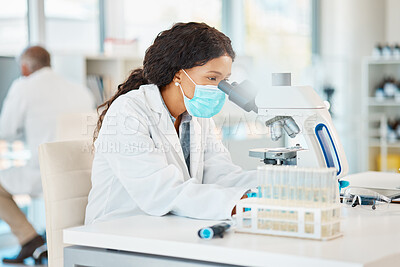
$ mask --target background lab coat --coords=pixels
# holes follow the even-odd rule
[[[248,189],[256,187],[257,183],[256,171],[243,172],[240,167],[233,164],[228,151],[216,137],[214,131],[215,126],[213,120],[193,117],[190,126],[191,137],[190,162],[192,178],[190,177],[185,162],[177,133],[166,109],[163,105],[158,87],[154,85],[144,85],[137,90],[133,90],[117,98],[111,106],[106,115],[98,137],[95,143],[96,151],[92,169],[92,186],[86,211],[86,224],[127,216],[146,214],[160,216],[170,212],[177,215],[205,219],[227,219],[231,217],[231,212],[236,203]]]
[[[24,194],[37,195],[41,194],[41,183],[38,159],[38,146],[42,143],[55,141],[56,127],[56,123],[57,119],[60,115],[70,113],[91,112],[94,108],[94,102],[93,97],[88,89],[80,85],[75,84],[68,81],[52,71],[48,66],[33,73],[27,77],[22,77],[16,80],[12,85],[4,102],[0,117],[0,139],[13,140],[21,137],[25,138],[28,149],[31,151],[31,158],[26,166],[11,168],[0,172],[0,182],[6,190],[13,194]]]

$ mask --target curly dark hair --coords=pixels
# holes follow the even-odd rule
[[[120,96],[132,90],[138,89],[141,85],[148,84],[156,84],[161,91],[167,85],[172,82],[176,73],[182,69],[188,69],[206,64],[209,61],[220,56],[227,55],[234,60],[235,56],[230,39],[220,31],[204,23],[188,22],[190,23],[175,23],[172,28],[159,33],[151,46],[146,51],[143,63],[143,68],[138,68],[132,71],[130,75],[125,82],[119,85],[117,91],[112,97],[97,108],[98,114],[104,108],[99,117],[95,131],[93,141],[95,141],[97,137],[105,115],[112,103]]]

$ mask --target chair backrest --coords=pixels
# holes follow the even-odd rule
[[[53,141],[67,141],[87,139],[92,138],[95,129],[97,124],[98,116],[96,112],[89,113],[66,113],[61,115],[57,118],[56,129],[56,139]]]
[[[73,141],[46,143],[39,146],[39,157],[46,213],[46,224],[47,242],[49,258],[48,265],[56,267],[63,266],[63,250],[65,246],[63,242],[63,229],[84,224],[85,212],[88,199],[88,195],[91,188],[91,169],[93,158],[91,140],[82,140],[78,141]]]

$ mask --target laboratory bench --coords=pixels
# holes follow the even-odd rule
[[[334,240],[324,241],[251,234],[235,233],[234,229],[230,229],[223,238],[215,238],[211,240],[204,240],[199,238],[197,233],[200,228],[219,223],[215,221],[197,220],[170,215],[161,217],[145,216],[134,216],[96,224],[71,228],[64,230],[64,243],[72,245],[64,249],[64,267],[81,266],[300,266],[349,267],[400,266],[400,204],[390,204],[387,210],[381,211],[366,210],[361,208],[342,207],[342,221],[341,230],[344,235]]]

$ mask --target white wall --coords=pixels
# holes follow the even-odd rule
[[[118,38],[122,39],[125,37],[124,18],[124,5],[123,0],[106,0],[105,3],[105,10],[106,22],[105,29],[106,33],[105,34],[106,38],[110,37],[111,38]],[[132,10],[133,14],[134,16],[134,10],[133,12]]]
[[[361,114],[362,110],[361,95],[361,74],[362,58],[371,54],[372,49],[377,42],[385,41],[386,21],[385,17],[387,8],[386,1],[370,0],[321,0],[321,60],[325,75],[325,80],[333,85],[336,89],[334,102],[336,115],[334,120],[340,136],[348,158],[351,173],[362,171],[361,159],[362,147],[361,138],[365,135],[362,130],[363,123]],[[392,0],[388,2],[395,2],[399,5],[400,1]]]
[[[400,1],[398,0],[386,0],[386,21],[385,19],[386,27],[386,41],[392,44],[396,42],[400,42],[400,14],[399,16],[400,10]]]

